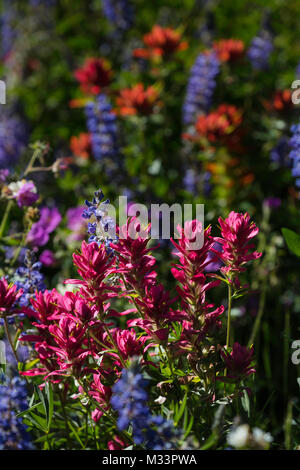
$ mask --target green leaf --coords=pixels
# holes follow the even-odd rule
[[[31,423],[39,429],[46,433],[47,433],[48,429],[47,428],[47,423],[45,419],[31,412],[31,413],[26,415],[26,420],[30,421]]]
[[[190,418],[189,423],[187,426],[188,427],[184,427],[185,431],[184,437],[183,437],[185,440],[190,433],[192,429],[194,422],[194,416],[193,414]]]
[[[53,396],[53,392],[52,385],[50,382],[46,382],[45,386],[45,390],[47,398],[48,404],[48,429],[50,429],[51,424],[53,415],[54,407]]]
[[[175,424],[176,425],[178,424],[184,412],[186,407],[187,399],[188,394],[187,391],[186,391],[180,407],[174,418]]]
[[[284,238],[290,251],[300,257],[300,235],[299,235],[293,231],[287,228],[282,228],[281,230]]]
[[[241,402],[243,407],[249,418],[250,416],[250,402],[248,394],[246,390],[243,390],[243,395],[241,399]]]
[[[40,389],[39,387],[35,386],[35,389],[38,394],[43,406],[46,418],[46,422],[48,423],[49,419],[48,407],[43,393]],[[43,418],[42,418],[43,420],[45,419]]]
[[[217,433],[212,433],[211,435],[200,448],[200,450],[207,450],[216,445],[218,441],[218,437]]]
[[[26,410],[16,414],[17,417],[24,417],[28,415],[33,410],[37,408],[41,408],[42,410],[42,406],[43,406],[41,402],[38,403],[32,406]]]
[[[77,441],[78,441],[82,448],[85,449],[85,447],[78,434],[75,429],[75,427],[71,424],[70,420],[68,420],[68,424]]]

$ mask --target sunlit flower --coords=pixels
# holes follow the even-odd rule
[[[154,87],[151,86],[146,88],[144,86],[141,82],[134,86],[134,87],[121,90],[118,98],[117,99],[118,112],[123,116],[136,114],[141,115],[148,115],[152,113],[154,107],[157,102],[158,94]]]
[[[134,49],[134,57],[146,58],[168,56],[178,51],[185,50],[188,46],[187,42],[181,40],[181,34],[178,32],[170,28],[164,28],[158,25],[154,25],[150,33],[144,35],[143,40],[146,47],[145,49]]]
[[[239,59],[243,56],[245,48],[244,44],[242,40],[232,39],[223,39],[213,43],[213,48],[216,52],[217,56],[221,62],[233,62]]]

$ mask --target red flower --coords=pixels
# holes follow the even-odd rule
[[[119,113],[124,116],[129,115],[134,115],[138,114],[143,115],[148,115],[153,112],[153,108],[157,101],[158,95],[157,91],[151,86],[145,89],[143,83],[139,83],[132,88],[128,88],[120,91],[120,95],[117,99],[117,104],[119,108]]]
[[[102,409],[97,409],[92,412],[92,419],[96,422],[100,419],[104,411],[107,411],[110,407],[110,400],[112,393],[111,388],[103,385],[100,379],[100,374],[94,374],[93,377],[94,382],[91,385],[91,390],[88,394],[92,397],[100,404]]]
[[[287,90],[280,91],[276,91],[272,101],[264,101],[263,104],[265,108],[269,111],[285,112],[285,113],[290,111],[293,107],[292,99],[291,98],[292,94],[290,90],[286,89]]]
[[[89,281],[98,286],[108,275],[111,271],[111,267],[113,263],[113,259],[109,259],[107,255],[106,249],[104,244],[99,245],[96,243],[87,243],[83,240],[81,247],[81,252],[73,254],[73,259],[74,263],[77,268],[79,274],[85,281]],[[83,281],[75,280],[69,280],[65,282],[71,282],[86,285]]]
[[[234,271],[239,272],[244,271],[243,266],[246,262],[257,259],[263,254],[255,251],[251,252],[254,245],[249,242],[257,235],[259,231],[254,222],[251,222],[248,212],[244,214],[231,211],[227,219],[223,220],[222,217],[218,219],[220,225],[222,238],[216,237],[215,241],[219,242],[222,246],[223,252],[219,254],[215,252],[225,262],[226,267],[220,269],[224,272]]]
[[[59,373],[71,368],[75,376],[78,376],[79,372],[83,365],[86,357],[91,355],[89,350],[83,348],[84,339],[86,331],[86,328],[72,319],[67,317],[62,316],[58,324],[53,324],[49,326],[49,331],[53,337],[56,345],[50,347],[57,355],[60,368],[57,372],[59,375]]]
[[[145,49],[135,49],[133,53],[135,57],[146,58],[166,56],[170,55],[176,52],[181,50],[185,50],[188,46],[188,42],[181,41],[181,34],[178,32],[170,28],[164,28],[158,25],[154,25],[150,33],[144,35],[143,40],[144,44],[148,47]]]
[[[132,329],[130,330],[115,329],[113,335],[119,351],[122,355],[125,360],[136,355],[139,355],[141,352],[143,342],[137,339],[135,330]]]
[[[213,262],[211,255],[215,241],[210,235],[211,227],[203,231],[202,223],[196,219],[190,222],[186,222],[184,228],[177,227],[181,237],[178,243],[173,240],[171,241],[178,251],[174,253],[179,259],[180,264],[176,264],[172,271],[173,276],[179,281],[181,285],[177,286],[177,290],[182,300],[182,311],[180,312],[183,329],[181,343],[184,342],[186,348],[187,342],[191,342],[197,347],[205,336],[216,327],[221,327],[219,317],[224,311],[223,305],[212,311],[211,310],[215,305],[206,303],[206,292],[213,287],[219,284],[220,280],[208,281],[204,271],[207,266]],[[199,236],[202,232],[203,238],[203,246],[199,249],[191,249],[191,242],[193,242],[192,233]]]
[[[90,134],[86,133],[80,133],[78,137],[76,136],[72,136],[70,140],[70,147],[74,155],[83,159],[88,159],[91,153],[91,138]]]
[[[14,304],[22,294],[22,290],[17,291],[17,287],[16,285],[12,285],[10,286],[7,282],[5,278],[1,278],[3,279],[0,279],[0,314],[3,312],[7,314],[9,313],[9,312],[12,308]]]
[[[220,61],[225,62],[229,61],[233,62],[239,59],[243,56],[245,48],[243,41],[235,39],[224,39],[213,43],[213,49],[215,50],[218,57]]]
[[[206,138],[210,142],[223,141],[226,137],[234,132],[242,122],[241,112],[234,106],[222,104],[216,110],[205,116],[200,116],[195,124],[195,128],[199,136]]]
[[[233,346],[231,353],[225,349],[221,350],[221,355],[225,363],[228,373],[226,377],[219,377],[219,380],[223,380],[223,381],[227,379],[235,381],[240,381],[244,379],[250,375],[256,372],[252,366],[253,354],[254,353],[253,346],[249,349],[240,345],[239,343],[235,342]]]
[[[140,223],[134,219],[129,219],[126,225],[119,228],[120,237],[117,244],[110,243],[110,246],[115,252],[119,254],[119,267],[115,269],[115,272],[122,273],[126,282],[133,289],[143,295],[145,291],[145,287],[154,284],[157,274],[153,269],[156,262],[155,258],[150,254],[151,249],[147,248],[150,238],[139,236]],[[150,231],[150,227],[148,227],[145,231],[146,232]]]
[[[84,93],[92,94],[96,95],[100,93],[104,87],[107,87],[111,82],[112,77],[112,73],[110,68],[107,63],[104,59],[92,58],[87,58],[82,68],[77,69],[74,74],[76,79],[79,81],[81,89]]]
[[[108,449],[111,450],[123,450],[127,444],[124,443],[118,436],[114,436],[113,440],[109,441],[108,444]]]
[[[97,311],[95,308],[90,307],[86,299],[82,298],[79,292],[74,293],[72,292],[66,292],[64,296],[62,296],[58,304],[61,315],[68,316],[76,321],[81,324],[89,323],[96,317]]]

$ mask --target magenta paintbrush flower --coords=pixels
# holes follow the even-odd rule
[[[151,249],[148,248],[150,238],[144,237],[137,235],[139,223],[133,219],[129,219],[126,225],[119,228],[119,233],[123,236],[119,238],[118,243],[111,243],[110,246],[119,255],[119,267],[115,270],[123,275],[126,283],[137,292],[144,293],[146,286],[154,285],[157,274],[153,269],[156,262],[155,258],[151,254]],[[150,226],[144,231],[147,232],[150,230]],[[133,239],[132,232],[136,235]]]
[[[254,247],[254,243],[251,243],[252,239],[258,234],[259,230],[255,223],[251,221],[248,213],[237,213],[232,211],[226,219],[219,218],[218,220],[220,224],[222,238],[216,236],[215,241],[219,242],[222,246],[223,251],[219,256],[226,265],[226,266],[220,269],[229,275],[232,271],[237,273],[245,270],[243,265],[249,261],[258,259],[263,254],[256,251],[252,251]]]
[[[81,247],[81,252],[77,253],[74,253],[73,257],[74,263],[77,268],[79,275],[86,281],[92,281],[95,285],[101,282],[107,277],[110,272],[110,268],[113,262],[113,259],[109,259],[104,244],[100,245],[94,242],[89,244],[83,241]]]
[[[240,381],[244,379],[250,375],[256,372],[252,366],[253,356],[254,351],[253,346],[249,348],[242,346],[239,343],[235,342],[232,348],[232,351],[230,352],[224,349],[221,351],[221,355],[225,363],[228,372],[226,377],[219,377],[219,379],[224,381],[228,380],[236,381]]]
[[[13,306],[17,300],[22,294],[22,290],[17,290],[17,286],[15,285],[9,285],[4,277],[3,279],[0,279],[0,314],[3,312],[9,313]]]

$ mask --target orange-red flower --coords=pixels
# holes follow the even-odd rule
[[[79,136],[72,136],[70,140],[70,148],[75,156],[78,157],[85,159],[88,159],[91,153],[91,138],[90,134],[86,133],[80,133]]]
[[[227,136],[237,129],[237,128],[241,123],[242,119],[241,112],[234,106],[222,104],[214,111],[207,115],[199,117],[195,125],[195,128],[199,136],[205,137],[211,142],[215,142]]]
[[[109,66],[105,60],[100,58],[87,58],[82,68],[77,69],[74,74],[76,79],[79,81],[81,89],[84,93],[92,94],[96,95],[100,93],[102,89],[110,84],[112,78],[112,74],[111,70]]]
[[[224,62],[228,62],[228,61],[232,62],[237,60],[243,56],[245,50],[245,46],[242,40],[232,39],[225,39],[218,41],[214,42],[213,47],[220,61]]]
[[[181,50],[185,50],[188,46],[188,43],[184,41],[181,41],[181,34],[177,31],[170,28],[164,28],[158,25],[154,25],[150,33],[144,35],[143,40],[146,48],[141,48],[133,50],[133,56],[143,58],[149,59],[148,58],[156,57],[167,56]]]
[[[276,91],[272,101],[264,101],[263,103],[265,108],[269,111],[287,112],[290,111],[293,106],[293,104],[291,98],[291,91],[288,89],[286,89],[282,91]]]
[[[124,116],[140,114],[141,115],[148,115],[152,113],[154,105],[157,103],[158,94],[156,90],[152,86],[145,88],[141,82],[131,88],[127,88],[120,91],[120,95],[117,99],[118,113]]]

